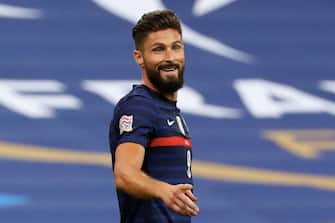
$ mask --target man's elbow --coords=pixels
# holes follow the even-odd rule
[[[117,189],[124,190],[127,184],[126,180],[127,178],[123,172],[118,170],[116,170],[115,169],[114,174],[115,185]]]

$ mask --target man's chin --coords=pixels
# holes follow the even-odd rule
[[[178,74],[160,74],[161,80],[165,82],[177,82],[179,79]]]
[[[164,94],[176,92],[178,90],[183,86],[183,83],[176,78],[169,78],[165,79],[165,78],[158,83],[154,83],[156,82],[151,81],[158,91],[159,91]]]
[[[157,71],[147,72],[148,73],[148,77],[150,81],[155,87],[157,90],[164,94],[165,93],[172,93],[178,90],[182,87],[183,83],[183,74],[179,72],[179,68],[174,71],[170,71],[170,72],[162,70]]]

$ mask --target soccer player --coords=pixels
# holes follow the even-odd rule
[[[144,14],[133,28],[132,33],[136,48],[133,53],[135,62],[140,66],[143,84],[133,86],[132,90],[118,102],[115,108],[113,118],[111,122],[109,139],[113,162],[113,168],[119,204],[121,223],[191,223],[191,216],[196,216],[199,212],[199,208],[196,203],[197,198],[193,193],[193,184],[191,168],[192,154],[191,150],[192,144],[189,131],[179,109],[176,107],[177,93],[184,83],[184,49],[181,26],[178,18],[174,12],[169,10],[155,11]]]

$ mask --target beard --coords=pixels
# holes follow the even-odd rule
[[[176,63],[169,63],[158,65],[156,69],[154,68],[149,67],[145,62],[144,66],[149,80],[158,91],[163,94],[170,94],[175,92],[183,87],[184,83],[184,66]],[[175,76],[171,76],[167,75],[165,78],[160,74],[160,70],[167,68],[172,66],[176,67],[177,71],[177,77]]]

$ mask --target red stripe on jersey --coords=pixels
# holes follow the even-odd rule
[[[192,147],[192,143],[191,139],[189,139],[182,137],[177,136],[174,136],[170,137],[160,137],[152,139],[149,145],[149,147],[154,147],[171,146],[181,146],[185,147],[190,148]]]

